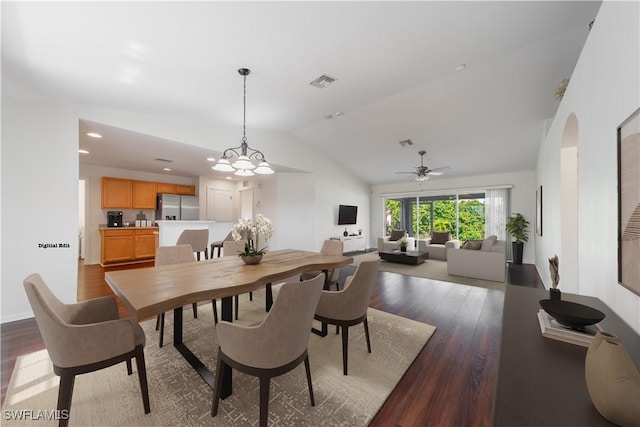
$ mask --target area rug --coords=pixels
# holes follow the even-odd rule
[[[286,374],[272,379],[270,391],[269,426],[366,426],[434,332],[435,327],[369,308],[368,318],[373,353],[367,353],[363,326],[349,328],[349,376],[342,375],[341,338],[331,326],[325,338],[310,334],[309,352],[316,406],[310,404],[303,364]],[[220,403],[219,412],[215,418],[211,418],[212,391],[171,345],[172,315],[167,313],[164,348],[159,348],[155,320],[141,322],[147,337],[145,352],[151,408],[151,414],[144,415],[137,375],[127,376],[124,364],[76,377],[69,425],[74,426],[252,426],[259,424],[259,384],[257,378],[233,371],[233,395]],[[54,375],[46,349],[18,358],[8,389],[3,410],[2,426],[35,425],[40,426],[57,425],[57,421],[46,421],[48,414],[56,408],[59,379]],[[193,319],[190,309],[185,311],[184,341],[209,369],[215,370],[217,344],[211,305],[199,305],[198,319]],[[240,297],[239,323],[252,324],[265,316],[263,291],[257,291],[252,302],[244,295]]]
[[[430,259],[416,266],[389,262],[384,260],[380,263],[379,270],[389,272],[441,281],[485,288],[495,290],[500,290],[504,291],[506,284],[503,282],[497,282],[451,275],[447,274],[447,265],[446,261]],[[363,261],[376,259],[380,256],[376,252],[354,256],[354,266]]]

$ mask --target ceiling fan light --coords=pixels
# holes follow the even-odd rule
[[[242,155],[238,157],[238,158],[232,165],[234,169],[249,170],[254,169],[256,168],[255,164],[252,163],[248,156],[244,155]]]
[[[212,167],[212,169],[217,171],[224,172],[233,172],[234,170],[230,163],[227,159],[223,158],[218,161],[216,165]]]
[[[421,176],[419,175],[415,177],[415,179],[416,181],[421,182],[428,180],[430,178],[427,176],[423,175]]]
[[[265,174],[263,175],[269,174],[273,174],[274,172],[266,161],[262,161],[264,162],[260,162],[258,166],[254,171],[257,174]]]

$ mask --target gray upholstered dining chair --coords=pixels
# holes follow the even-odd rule
[[[217,415],[225,367],[230,367],[246,374],[259,377],[260,389],[260,426],[267,426],[268,417],[269,391],[271,378],[285,374],[304,361],[311,404],[315,407],[309,360],[307,350],[313,317],[324,282],[323,275],[318,275],[314,278],[303,282],[293,282],[283,284],[271,309],[263,321],[258,326],[244,326],[223,321],[219,323],[216,330],[219,342],[216,378],[212,408],[212,417]]]
[[[221,252],[223,248],[224,242],[233,241],[233,238],[231,230],[224,239],[219,241],[215,241],[211,243],[210,248],[210,258],[214,258],[214,250],[217,250],[217,257],[221,257]]]
[[[342,331],[343,373],[347,376],[348,364],[348,328],[363,322],[368,352],[371,353],[371,348],[367,317],[367,311],[375,282],[380,259],[370,261],[365,261],[359,264],[353,276],[349,276],[345,280],[343,291],[323,291],[318,304],[314,318],[319,321],[338,326]]]
[[[186,262],[195,262],[194,252],[190,244],[183,244],[182,245],[168,246],[159,246],[156,251],[155,264],[157,266],[168,265]],[[157,316],[156,323],[156,330],[160,329],[159,347],[163,347],[165,312]],[[212,302],[215,323],[217,323],[218,319],[215,301]],[[194,318],[197,318],[197,303],[193,303],[192,306]]]
[[[126,361],[128,375],[132,373],[131,359],[135,357],[145,414],[150,412],[150,408],[144,355],[145,335],[139,324],[132,318],[120,319],[116,300],[112,297],[102,297],[73,304],[64,304],[49,289],[39,274],[32,274],[25,278],[23,284],[40,332],[53,365],[54,374],[60,376],[57,409],[70,415],[75,376],[99,370]],[[69,417],[59,420],[59,426],[63,427],[68,425]]]
[[[343,242],[339,240],[324,240],[320,253],[324,255],[340,256],[343,255]],[[329,277],[327,283],[327,289],[330,289],[331,285],[335,285],[337,290],[340,290],[338,279],[340,274],[340,267],[328,272]],[[300,275],[300,280],[307,280],[322,272],[320,271],[311,271],[309,272],[305,272]]]
[[[209,229],[187,229],[182,232],[177,241],[176,245],[182,245],[187,244],[191,245],[192,249],[196,254],[197,260],[200,261],[200,252],[203,252],[205,259],[208,259],[208,249]]]

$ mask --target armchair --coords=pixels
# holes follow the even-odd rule
[[[409,250],[413,250],[415,247],[415,238],[407,236],[406,230],[393,230],[390,236],[378,237],[378,251],[385,252],[391,251],[399,248],[400,243],[399,241],[405,236],[407,241],[407,246]]]
[[[434,259],[447,260],[447,252],[450,247],[456,249],[460,247],[460,243],[459,240],[453,239],[450,238],[450,232],[445,232],[433,231],[430,237],[428,238],[418,240],[418,251],[423,252],[429,252],[429,259]]]

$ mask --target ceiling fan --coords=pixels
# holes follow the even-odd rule
[[[414,179],[417,181],[424,181],[428,180],[432,176],[437,176],[441,175],[443,171],[450,170],[450,167],[443,167],[432,169],[431,170],[428,166],[424,166],[423,160],[426,153],[427,152],[423,150],[418,152],[421,157],[421,164],[419,167],[415,167],[416,171],[412,172],[396,172],[396,174],[412,174],[416,175]]]

